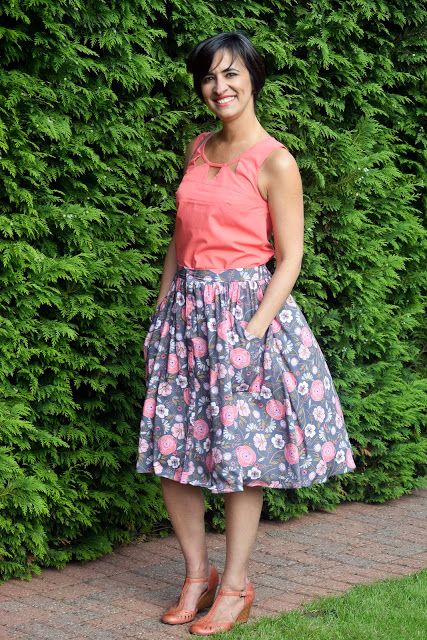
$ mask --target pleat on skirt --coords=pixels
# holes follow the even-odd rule
[[[354,471],[355,465],[341,405],[325,357],[300,308],[290,293],[261,339],[246,331],[246,326],[258,307],[272,275],[266,266],[230,268],[221,272],[179,266],[167,293],[153,313],[144,346],[146,393],[142,408],[138,454],[136,469],[138,473],[151,473],[219,493],[243,491],[245,485],[275,488],[299,488],[325,482],[329,477]]]

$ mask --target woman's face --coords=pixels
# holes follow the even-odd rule
[[[226,49],[222,49],[215,52],[209,72],[201,81],[201,89],[204,102],[213,113],[223,120],[234,119],[246,109],[254,110],[253,89],[250,75],[241,58],[237,56],[232,63],[232,53]]]

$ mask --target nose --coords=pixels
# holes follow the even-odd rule
[[[215,87],[215,92],[218,96],[225,94],[228,88],[228,85],[225,78],[219,76],[216,78]]]

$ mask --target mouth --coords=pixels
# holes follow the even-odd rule
[[[235,101],[236,96],[226,96],[226,97],[219,99],[215,99],[214,101],[217,106],[222,107],[228,106],[230,104]]]

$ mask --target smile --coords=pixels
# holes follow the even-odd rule
[[[215,103],[219,106],[225,106],[233,102],[236,96],[231,96],[217,100],[215,100]]]

